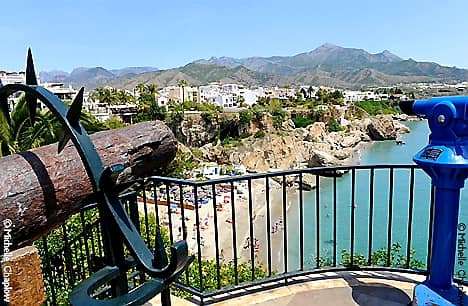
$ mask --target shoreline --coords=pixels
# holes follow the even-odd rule
[[[284,248],[284,226],[282,185],[273,179],[269,179],[270,225],[267,229],[267,212],[265,188],[265,178],[252,181],[252,217],[249,212],[249,193],[246,181],[235,183],[233,191],[224,189],[216,195],[216,208],[213,201],[213,195],[209,196],[210,192],[205,192],[205,197],[199,195],[198,199],[209,200],[194,210],[185,209],[184,214],[187,233],[186,239],[189,247],[189,253],[196,255],[200,252],[202,260],[215,260],[217,255],[221,263],[233,263],[235,255],[238,264],[247,263],[253,259],[256,265],[260,264],[263,268],[268,269],[268,254],[265,250],[271,249],[271,270],[281,272],[284,268],[283,258]],[[161,219],[160,224],[167,228],[172,224],[173,237],[174,241],[183,239],[181,209],[158,205],[158,212]],[[361,161],[361,151],[367,149],[373,145],[375,141],[361,141],[352,147],[352,156],[341,161],[343,165],[358,165]],[[291,207],[299,205],[298,196],[299,188],[286,186],[287,197],[286,206],[286,222],[290,219],[289,214]],[[234,197],[234,205],[232,205],[231,198],[232,193]],[[154,210],[154,204],[147,207]],[[171,222],[168,221],[170,209]],[[218,249],[216,245],[216,235],[218,242]],[[198,212],[198,228],[196,217]],[[236,255],[233,249],[236,245]],[[233,216],[235,220],[235,227],[233,221]],[[315,184],[311,187],[315,189]]]
[[[236,247],[238,264],[248,263],[252,258],[251,248],[253,247],[253,259],[256,265],[260,265],[266,269],[268,261],[268,253],[263,250],[268,250],[268,235],[270,235],[272,266],[272,271],[276,271],[283,267],[282,256],[278,256],[283,253],[283,240],[284,228],[282,222],[283,218],[282,189],[281,185],[273,180],[269,179],[270,230],[266,228],[267,220],[267,210],[265,188],[265,180],[252,180],[252,223],[250,223],[248,189],[239,185],[234,191],[235,203],[231,205],[230,198],[231,192],[225,192],[216,196],[216,203],[218,207],[214,210],[213,199],[209,200],[206,204],[198,205],[199,228],[196,221],[197,209],[193,210],[185,209],[183,213],[187,232],[186,238],[190,253],[196,256],[200,250],[202,260],[216,260],[216,232],[218,236],[218,255],[221,263],[229,263],[234,261],[234,244]],[[182,209],[173,207],[169,208],[164,205],[158,205],[159,224],[167,229],[172,225],[173,238],[174,242],[183,239],[182,222]],[[147,203],[147,214],[155,214],[155,204]],[[235,214],[235,231],[236,241],[234,242],[232,215],[232,206],[234,206]],[[286,187],[288,196],[298,193],[291,188]],[[143,203],[139,202],[140,213],[144,213]],[[253,240],[250,234],[250,224],[252,224]],[[287,214],[293,200],[286,207]],[[217,219],[217,229],[214,223]]]

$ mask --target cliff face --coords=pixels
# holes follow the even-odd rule
[[[217,131],[221,128],[216,121],[212,122],[207,122],[199,116],[191,116],[182,121],[180,125],[175,129],[173,131],[178,141],[187,146],[200,147],[206,144],[211,142],[215,139]]]
[[[394,140],[399,133],[405,133],[409,132],[409,129],[398,121],[393,119],[391,115],[380,115],[375,117],[352,121],[351,128],[357,130],[364,132],[369,135],[372,140]]]
[[[244,164],[249,171],[264,172],[270,169],[289,169],[303,165],[310,167],[342,165],[355,153],[360,143],[372,140],[385,140],[396,139],[398,133],[409,132],[408,128],[389,116],[378,116],[376,117],[353,121],[350,125],[348,131],[336,132],[328,132],[324,123],[320,122],[315,123],[305,128],[293,129],[287,121],[279,132],[267,131],[265,137],[261,138],[250,137],[242,140],[242,145],[235,148],[226,148],[218,144],[214,146],[210,144],[201,147],[204,159],[221,163]]]

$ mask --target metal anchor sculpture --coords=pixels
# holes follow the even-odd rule
[[[103,164],[94,146],[85,130],[79,122],[83,103],[83,89],[82,87],[69,108],[59,98],[46,89],[38,85],[31,52],[29,48],[27,57],[26,78],[26,84],[8,84],[0,88],[0,108],[10,125],[11,121],[8,104],[8,97],[12,94],[19,91],[24,92],[28,107],[31,123],[34,124],[38,99],[46,105],[59,121],[63,129],[58,146],[58,154],[62,151],[67,143],[71,140],[80,156],[94,191],[98,196],[98,207],[102,223],[104,247],[106,254],[106,266],[78,285],[73,291],[70,298],[73,305],[139,305],[149,300],[157,294],[162,293],[163,305],[170,305],[168,290],[169,285],[178,278],[194,259],[188,256],[188,249],[186,241],[178,241],[171,246],[170,258],[168,261],[162,242],[162,238],[158,230],[156,234],[156,249],[154,254],[143,241],[139,233],[122,206],[115,188],[115,179],[122,166],[118,165],[104,168]],[[138,269],[150,276],[150,280],[128,293],[126,273],[131,263],[125,259],[123,243],[129,250]],[[98,300],[94,298],[93,292],[107,283],[111,284],[113,298],[105,300]]]

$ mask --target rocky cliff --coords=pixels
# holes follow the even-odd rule
[[[266,132],[264,137],[260,138],[250,137],[243,139],[240,146],[233,148],[224,147],[219,143],[215,145],[208,143],[200,148],[203,155],[203,159],[220,163],[243,164],[249,171],[258,172],[264,172],[270,169],[289,169],[304,166],[310,167],[342,165],[348,162],[353,155],[358,149],[361,143],[373,140],[388,140],[395,139],[399,133],[409,132],[408,128],[388,115],[352,121],[346,131],[328,133],[324,122],[317,122],[305,128],[294,129],[292,122],[286,122],[280,130]]]

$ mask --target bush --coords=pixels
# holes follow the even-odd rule
[[[254,134],[254,138],[262,138],[266,136],[266,134],[263,130],[259,130]]]
[[[366,111],[369,115],[374,116],[380,114],[394,114],[398,112],[391,106],[391,102],[389,101],[379,101],[367,100],[369,101],[364,101],[356,102],[355,105],[356,106]]]
[[[241,145],[241,143],[239,139],[234,138],[230,137],[225,137],[221,142],[222,146],[227,147],[237,147]]]
[[[169,126],[174,131],[175,128],[178,127],[183,120],[184,118],[184,110],[182,106],[181,105],[177,105],[171,112],[167,113],[166,122]]]
[[[328,131],[331,132],[337,132],[342,130],[341,126],[337,121],[335,118],[331,118],[329,122],[328,123]]]
[[[163,176],[179,178],[186,178],[186,173],[192,170],[198,166],[197,162],[192,160],[188,154],[184,152],[178,151],[175,158],[172,160],[166,168],[161,171]]]
[[[203,154],[200,148],[196,147],[191,147],[189,148],[194,157],[199,158],[197,159],[201,159],[203,158]]]
[[[204,121],[208,124],[213,122],[214,117],[212,113],[209,111],[203,111],[202,113],[201,111],[201,116]]]
[[[254,105],[254,107],[250,110],[252,110],[253,118],[257,121],[261,121],[266,111],[264,107],[258,105]]]
[[[245,109],[247,110],[241,110],[239,113],[239,118],[240,124],[248,124],[252,121],[253,117],[253,114],[251,110]]]
[[[292,120],[294,123],[296,128],[302,128],[306,127],[311,124],[315,122],[314,121],[308,118],[300,117],[294,117],[296,118],[292,118]]]
[[[390,267],[406,268],[407,263],[411,269],[423,269],[425,266],[424,262],[415,258],[416,251],[413,249],[410,250],[410,255],[409,262],[407,262],[406,254],[400,254],[401,248],[401,243],[393,243],[390,249]],[[382,249],[375,251],[371,254],[371,258],[370,263],[375,266],[387,266],[387,248],[382,248]],[[358,266],[367,266],[369,265],[366,257],[361,254],[354,254],[353,259],[353,265]],[[341,265],[346,266],[351,266],[351,258],[350,253],[346,250],[342,250],[342,260]]]

